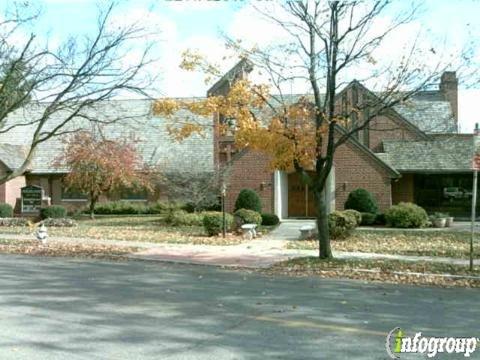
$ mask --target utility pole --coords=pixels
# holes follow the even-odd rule
[[[475,230],[476,211],[477,193],[478,172],[480,165],[480,132],[479,125],[480,124],[476,123],[473,138],[473,157],[472,161],[473,177],[472,202],[471,219],[471,228],[469,266],[469,270],[473,272],[473,253],[474,255],[473,246]]]

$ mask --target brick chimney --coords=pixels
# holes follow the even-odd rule
[[[458,80],[456,76],[456,71],[447,71],[442,74],[440,84],[440,90],[446,100],[450,102],[454,118],[458,128]]]

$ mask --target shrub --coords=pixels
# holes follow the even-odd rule
[[[206,233],[210,236],[218,235],[222,231],[223,227],[223,214],[220,212],[206,212],[203,217],[203,225]],[[232,227],[233,221],[233,215],[226,213],[225,216],[226,228],[227,232]]]
[[[30,225],[30,221],[28,219],[24,218],[4,217],[6,218],[0,218],[0,227],[20,226],[28,226]]]
[[[385,214],[381,213],[379,213],[378,215],[377,213],[374,224],[379,225],[385,225],[386,223]]]
[[[43,219],[43,224],[47,227],[72,227],[77,226],[77,222],[70,218],[48,218],[44,220]]]
[[[238,209],[240,210],[235,211],[234,215],[236,224],[240,226],[244,224],[255,224],[260,225],[262,222],[262,218],[261,214],[255,211],[246,209]]]
[[[13,216],[13,209],[11,205],[7,203],[1,203],[0,206],[0,218],[12,218]]]
[[[356,226],[358,226],[361,224],[362,220],[362,215],[359,211],[351,209],[349,209],[344,211],[343,210],[344,214],[348,214],[354,217],[356,222]]]
[[[240,191],[240,192],[235,203],[235,211],[242,209],[252,210],[260,213],[262,208],[261,201],[258,195],[254,190],[250,189],[244,189]]]
[[[331,239],[343,239],[349,236],[356,226],[356,220],[353,214],[349,213],[345,213],[344,211],[335,211],[328,215],[329,232]]]
[[[412,203],[405,203],[403,202],[393,206],[385,212],[385,216],[387,225],[392,227],[403,228],[417,228],[426,226],[428,221],[428,217],[426,211],[419,206]]]
[[[165,218],[165,222],[170,225],[175,226],[202,226],[203,222],[203,213],[189,213],[184,210],[177,210],[175,211],[170,211]]]
[[[54,205],[43,208],[40,209],[40,216],[42,219],[53,218],[65,218],[67,214],[66,208],[62,206],[57,205]]]
[[[147,208],[144,203],[135,203],[124,201],[115,201],[109,202],[101,203],[95,206],[94,214],[103,215],[131,215],[144,214],[148,213]]]
[[[262,225],[268,226],[277,225],[280,221],[277,215],[273,214],[265,213],[264,213],[261,214],[262,220],[261,226]]]
[[[206,199],[208,200],[197,202],[199,203],[187,202],[184,206],[183,204],[182,209],[186,210],[187,212],[204,211],[215,211],[213,212],[221,211],[221,205],[219,201],[214,201],[211,199]]]
[[[354,190],[349,194],[344,206],[345,209],[351,209],[356,210],[360,212],[377,213],[378,207],[376,200],[372,194],[368,191],[361,188],[359,188]]]
[[[376,214],[368,213],[364,213],[361,213],[362,218],[361,225],[372,225],[375,223],[377,216]]]
[[[150,214],[161,214],[165,213],[168,207],[168,203],[163,201],[158,201],[154,203],[149,205],[147,209],[147,212]]]

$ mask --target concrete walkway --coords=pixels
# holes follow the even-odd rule
[[[313,220],[302,220],[288,219],[282,221],[280,225],[274,230],[267,234],[266,238],[270,240],[277,240],[288,241],[299,240],[300,230],[301,226],[309,225],[316,226],[316,221],[312,219]]]

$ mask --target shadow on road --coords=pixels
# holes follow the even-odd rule
[[[46,358],[97,359],[267,359],[334,359],[339,358],[384,359],[386,355],[384,348],[385,334],[398,325],[408,332],[422,331],[427,336],[478,336],[480,312],[479,307],[480,295],[479,290],[426,288],[375,284],[327,279],[291,278],[269,278],[258,274],[207,267],[134,261],[114,262],[16,256],[0,256],[0,321],[2,359],[19,358],[42,355]]]

